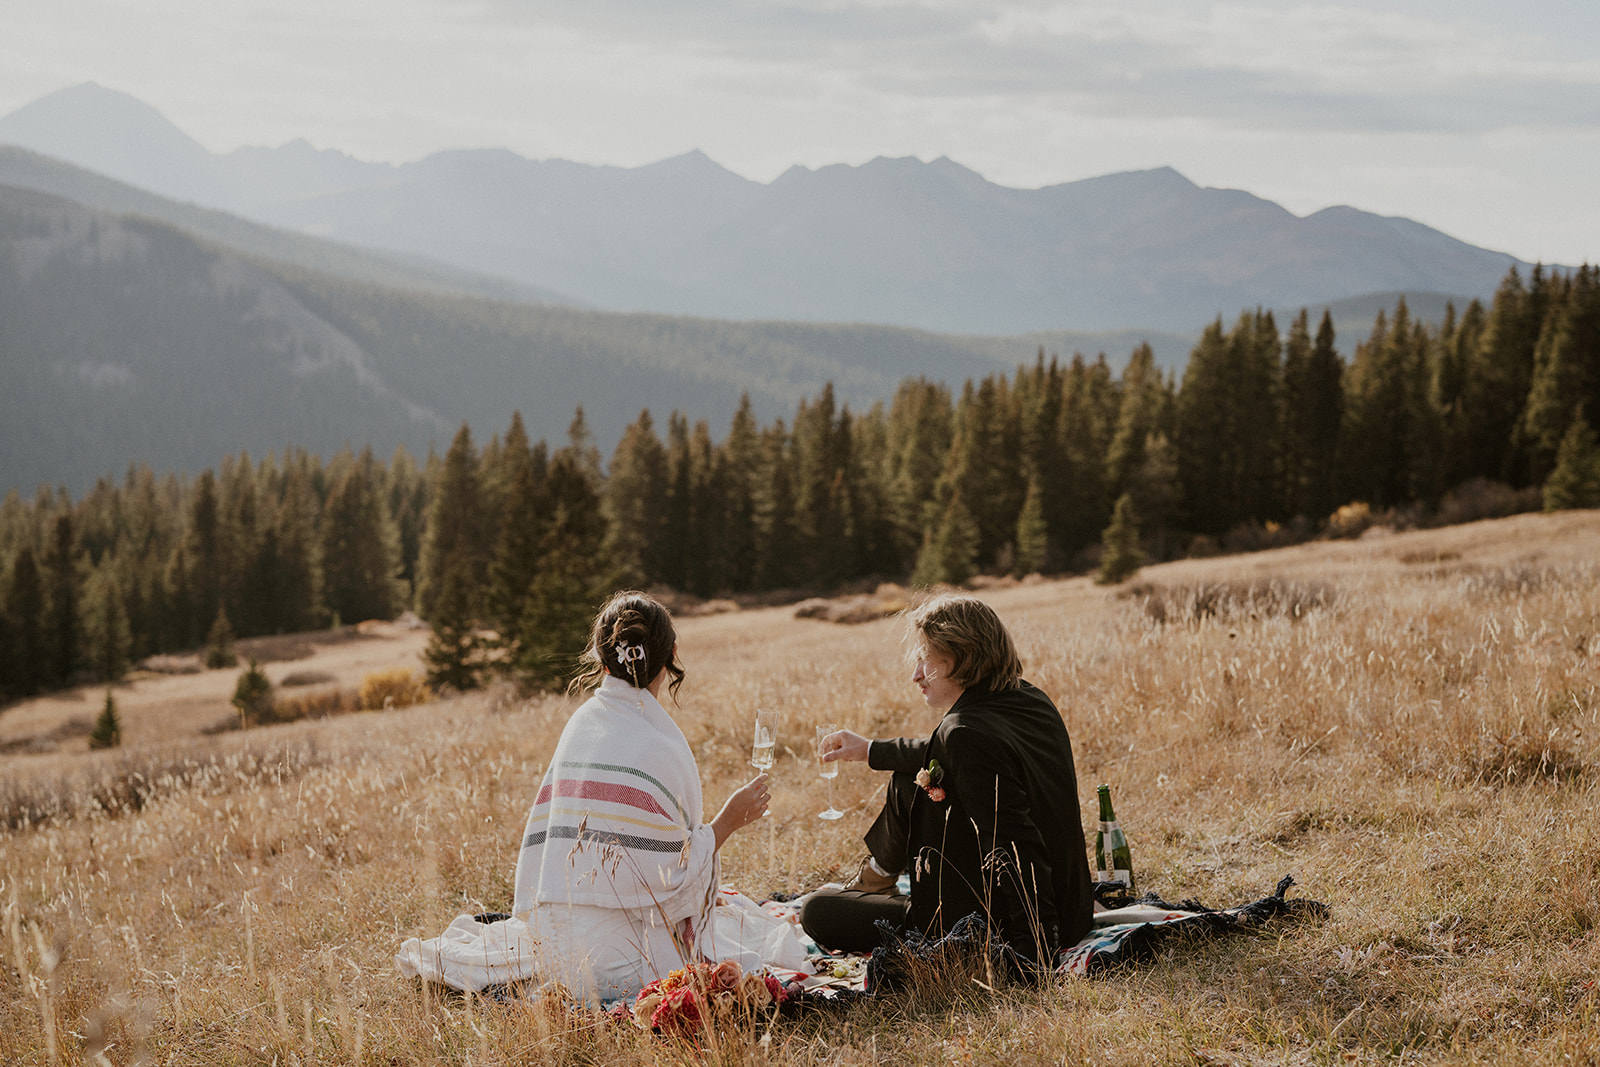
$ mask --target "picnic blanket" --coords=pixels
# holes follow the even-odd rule
[[[884,941],[871,955],[835,954],[807,939],[796,922],[802,898],[756,901],[723,885],[715,914],[728,958],[739,959],[746,971],[759,969],[777,978],[790,995],[785,1010],[837,1007],[897,988],[916,962],[936,965],[944,958],[958,953],[987,952],[995,969],[1026,980],[1042,978],[1046,972],[991,935],[985,919],[977,913],[958,921],[943,937],[932,938],[880,924]],[[1152,959],[1162,949],[1248,931],[1272,920],[1300,921],[1325,919],[1330,909],[1316,900],[1286,897],[1294,878],[1286,875],[1270,895],[1233,908],[1215,909],[1189,898],[1172,905],[1153,893],[1128,906],[1096,912],[1094,929],[1082,941],[1062,952],[1052,973],[1060,976],[1090,978]],[[470,922],[473,939],[511,938],[518,926],[510,914],[463,916],[457,923]],[[480,988],[495,999],[514,1000],[522,995],[520,982],[536,976],[514,970],[495,974]],[[430,967],[419,956],[399,961],[403,973],[440,981],[437,963]],[[473,954],[481,964],[483,944],[473,944]]]
[[[1084,939],[1062,953],[1057,973],[1088,978],[1115,966],[1132,964],[1152,958],[1160,948],[1178,941],[1207,939],[1241,931],[1275,918],[1325,919],[1329,911],[1324,903],[1304,898],[1286,899],[1287,890],[1295,884],[1292,876],[1286,875],[1277,885],[1273,894],[1250,903],[1229,909],[1213,909],[1190,899],[1173,906],[1151,894],[1132,906],[1096,913],[1094,930]]]
[[[1295,884],[1292,876],[1284,876],[1271,895],[1234,908],[1216,909],[1189,898],[1173,905],[1150,893],[1132,905],[1097,912],[1091,934],[1061,953],[1053,972],[1061,976],[1091,978],[1110,970],[1147,961],[1167,946],[1215,938],[1248,930],[1272,919],[1301,920],[1326,918],[1327,905],[1305,898],[1288,899],[1286,893]],[[798,986],[808,993],[821,996],[870,994],[894,989],[915,960],[936,964],[941,958],[964,952],[989,952],[994,966],[1019,977],[1041,977],[1045,971],[992,936],[982,915],[975,914],[958,921],[943,937],[933,938],[880,925],[884,942],[869,957],[833,954],[808,941],[808,974],[798,974]],[[799,909],[798,901],[766,907]]]

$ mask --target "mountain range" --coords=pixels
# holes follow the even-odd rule
[[[530,159],[499,149],[441,152],[404,165],[365,162],[303,142],[212,154],[148,105],[91,83],[58,92],[0,118],[0,140],[171,198],[282,228],[523,286],[533,297],[609,309],[725,318],[878,323],[954,333],[1007,335],[1045,329],[1152,329],[1191,334],[1211,318],[1251,307],[1298,308],[1394,290],[1486,297],[1517,259],[1480,249],[1409,220],[1335,206],[1303,218],[1244,191],[1202,188],[1168,167],[1029,189],[1005,188],[952,161],[880,158],[859,166],[794,167],[770,183],[748,181],[696,151],[637,169]]]
[[[744,180],[697,153],[634,169],[527,160],[505,151],[443,153],[406,166],[367,163],[304,144],[212,154],[139,100],[91,85],[56,94],[0,119],[0,147],[0,493],[50,482],[78,491],[136,461],[191,474],[239,451],[407,446],[420,456],[467,421],[483,439],[521,410],[533,437],[559,440],[581,404],[596,442],[606,451],[643,408],[707,419],[719,434],[744,394],[762,422],[785,417],[828,382],[857,410],[890,396],[903,378],[920,375],[954,385],[1049,354],[1105,353],[1116,368],[1144,341],[1168,371],[1178,371],[1203,323],[1251,307],[1331,309],[1345,352],[1402,288],[1421,319],[1490,291],[1513,261],[1410,223],[1336,208],[1304,220],[1244,192],[1200,189],[1169,169],[1113,176],[1039,190],[1004,189],[949,161],[879,160],[861,167],[797,168],[768,185]]]

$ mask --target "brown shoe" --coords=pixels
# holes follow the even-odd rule
[[[855,878],[844,888],[871,894],[890,896],[901,896],[898,886],[898,874],[883,874],[879,872],[870,854],[861,863]]]

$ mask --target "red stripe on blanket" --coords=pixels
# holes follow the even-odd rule
[[[600,781],[569,779],[562,779],[555,782],[555,796],[596,800],[626,805],[665,817],[669,817],[652,795],[635,787]],[[535,801],[535,805],[547,803],[552,797],[552,787],[547,784],[541,788]]]

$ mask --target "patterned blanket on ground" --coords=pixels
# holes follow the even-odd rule
[[[1096,912],[1094,929],[1082,941],[1061,953],[1055,975],[1092,978],[1114,969],[1148,961],[1164,948],[1246,931],[1272,920],[1322,920],[1329,913],[1326,905],[1310,899],[1285,897],[1295,879],[1288,875],[1279,881],[1273,894],[1241,906],[1216,910],[1189,898],[1173,905],[1150,893],[1132,906]],[[884,943],[869,956],[832,953],[806,940],[804,969],[770,964],[765,968],[790,992],[786,1010],[835,1010],[859,998],[895,989],[918,962],[935,965],[954,955],[987,951],[995,968],[1025,977],[1043,977],[1039,968],[991,937],[982,916],[974,913],[955,924],[944,937],[932,939],[883,927]],[[743,898],[745,911],[758,909],[775,919],[794,921],[801,900],[770,900],[760,905]],[[524,995],[518,987],[497,984],[482,991],[493,999],[511,1001]],[[493,924],[511,919],[510,915],[499,913],[475,916],[478,923]],[[729,887],[723,887],[724,897],[741,897]]]
[[[1174,906],[1151,893],[1131,906],[1095,913],[1095,928],[1081,942],[1063,951],[1054,972],[1062,976],[1093,977],[1117,967],[1148,961],[1164,947],[1242,932],[1272,919],[1299,920],[1326,918],[1328,906],[1314,900],[1285,898],[1295,879],[1288,875],[1279,882],[1273,894],[1239,907],[1216,909],[1187,898]],[[981,916],[973,915],[956,924],[944,938],[932,939],[885,930],[885,943],[869,957],[831,954],[812,944],[808,961],[811,973],[780,974],[815,995],[849,997],[892,987],[910,959],[933,961],[955,952],[988,950],[1012,971],[1038,973],[1037,968],[990,938]],[[767,907],[779,912],[786,905],[769,903]]]
[[[1152,958],[1162,946],[1182,941],[1202,940],[1245,929],[1276,918],[1321,920],[1329,913],[1326,904],[1303,898],[1288,900],[1285,895],[1294,882],[1292,875],[1282,878],[1271,896],[1231,909],[1211,909],[1191,899],[1171,906],[1152,894],[1130,907],[1097,913],[1091,935],[1062,953],[1058,973],[1089,978],[1114,966],[1134,964]]]

